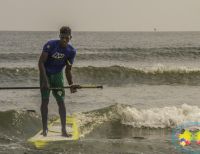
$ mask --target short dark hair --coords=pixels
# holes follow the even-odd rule
[[[62,26],[60,29],[60,34],[67,34],[71,35],[71,28],[67,26]]]

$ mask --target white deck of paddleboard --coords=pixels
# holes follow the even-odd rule
[[[73,137],[72,136],[68,137],[63,137],[61,134],[61,127],[60,123],[56,123],[54,124],[53,122],[53,125],[49,126],[48,130],[49,128],[49,130],[47,134],[47,136],[45,136],[41,135],[42,131],[42,130],[40,131],[34,136],[29,140],[33,142],[38,141],[44,141],[49,142],[54,141],[58,141],[73,140]],[[67,133],[72,134],[72,125],[67,125],[66,128],[67,129]]]

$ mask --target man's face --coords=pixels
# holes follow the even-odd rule
[[[60,34],[60,42],[62,47],[66,47],[68,43],[71,38],[71,35],[69,34]]]

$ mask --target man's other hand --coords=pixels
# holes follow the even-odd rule
[[[80,85],[71,85],[70,88],[71,93],[73,93],[77,92],[77,89],[80,88]]]

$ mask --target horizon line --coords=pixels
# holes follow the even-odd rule
[[[150,30],[138,31],[132,30],[134,31],[125,31],[127,30],[121,31],[112,31],[108,30],[104,31],[92,31],[94,30],[90,31],[84,30],[78,31],[80,30],[75,30],[73,31],[72,29],[72,32],[150,32],[156,33],[163,32],[200,32],[200,30],[177,30],[179,31],[175,30],[162,30],[158,31],[160,30],[155,31],[151,30],[151,32]],[[0,30],[0,32],[59,32],[59,30],[55,31],[56,30]]]

